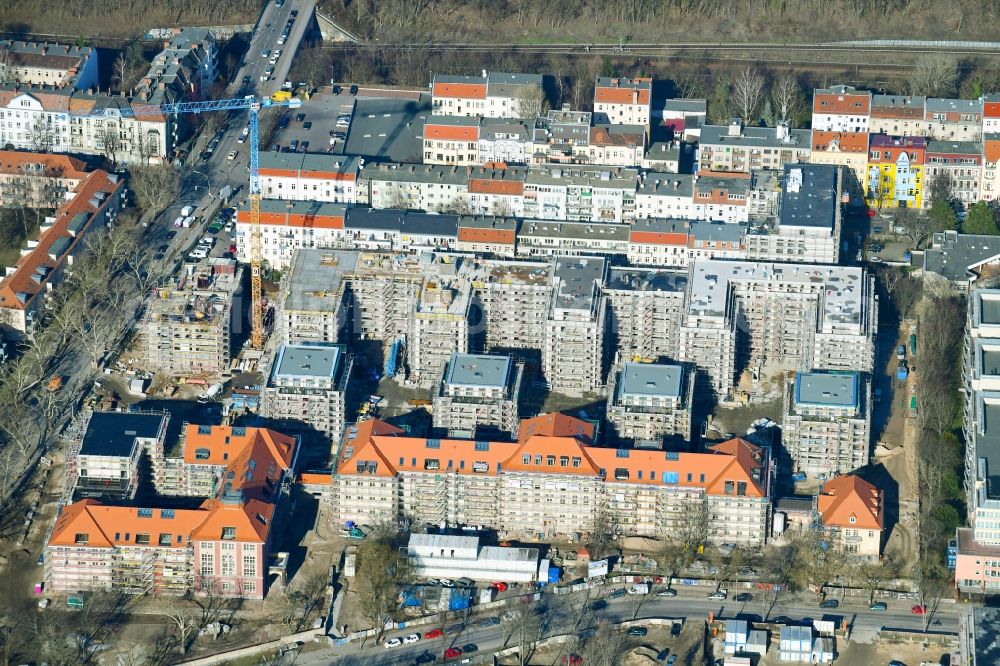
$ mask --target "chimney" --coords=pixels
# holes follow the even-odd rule
[[[483,68],[482,73],[482,78],[487,78],[488,76],[487,70]]]
[[[790,140],[790,130],[788,122],[780,122],[776,127],[776,138],[780,141],[786,142]]]
[[[742,132],[742,118],[735,117],[730,120],[729,127],[728,136],[740,136]]]

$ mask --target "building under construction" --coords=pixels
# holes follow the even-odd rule
[[[234,306],[242,286],[242,270],[234,259],[209,259],[196,264],[189,264],[181,277],[166,285],[155,289],[142,323],[142,340],[145,364],[147,368],[177,376],[203,376],[220,374],[228,369],[232,354],[232,331],[240,313]]]

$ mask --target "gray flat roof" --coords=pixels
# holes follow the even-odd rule
[[[652,268],[635,268],[611,267],[608,273],[607,288],[614,290],[657,291],[683,293],[688,283],[687,272],[670,271]]]
[[[163,414],[147,414],[116,412],[94,412],[90,419],[82,441],[80,455],[97,456],[131,457],[136,445],[136,438],[155,439],[162,428],[167,417]]]
[[[333,173],[356,174],[359,168],[359,157],[324,153],[311,153],[260,151],[259,156],[259,169],[278,169],[298,171],[321,171]]]
[[[613,188],[633,190],[637,183],[638,170],[631,168],[600,166],[562,165],[557,166],[545,164],[533,167],[528,171],[526,182],[552,186],[588,186],[596,188]]]
[[[690,174],[681,174],[654,172],[643,173],[641,186],[637,190],[637,194],[645,194],[670,195],[689,199],[693,194],[694,176]],[[647,158],[651,157],[647,152]]]
[[[798,373],[795,380],[795,403],[799,404],[844,407],[859,407],[859,374],[853,373],[808,372],[810,373]]]
[[[948,112],[971,113],[981,114],[983,109],[983,104],[981,100],[977,99],[930,98],[926,98],[926,112]]]
[[[453,353],[449,362],[446,380],[448,384],[464,386],[491,387],[503,387],[507,384],[512,364],[511,357],[506,355],[495,355],[463,354]]]
[[[986,462],[986,493],[989,498],[995,499],[1000,498],[1000,393],[983,391],[978,394],[977,405],[979,426],[975,434],[975,455],[977,459],[984,458]]]
[[[435,115],[428,117],[425,121],[424,126],[433,125],[444,126],[467,127],[477,127],[481,124],[478,116],[457,116]]]
[[[458,227],[458,216],[447,214],[435,214],[403,211],[390,209],[378,209],[359,208],[348,210],[345,219],[345,229],[368,229],[431,236],[446,236],[457,237]]]
[[[343,203],[291,200],[269,198],[261,200],[260,207],[261,213],[290,214],[323,217],[338,217],[343,218],[349,206]],[[245,200],[240,207],[243,211],[249,211],[249,201]]]
[[[372,180],[402,182],[433,182],[467,186],[470,175],[470,169],[466,167],[404,163],[376,163],[365,165],[362,170],[362,178],[366,180]]]
[[[691,232],[695,239],[701,241],[710,241],[736,243],[740,241],[747,233],[747,223],[729,223],[714,221],[702,220],[692,221],[690,226]]]
[[[597,238],[610,241],[627,242],[629,237],[629,225],[617,223],[562,221],[535,219],[523,219],[519,232],[519,237],[560,238],[566,238],[588,240]]]
[[[346,142],[338,142],[337,149],[341,154],[361,156],[371,160],[418,163],[422,161],[423,149],[423,123],[431,114],[431,94],[423,93],[418,100],[395,98],[357,98]],[[336,113],[334,112],[328,125],[333,128]]]
[[[809,227],[830,229],[834,228],[838,202],[836,196],[838,167],[830,165],[786,164],[784,171],[784,180],[782,188],[779,218],[779,225],[787,227]]]
[[[620,376],[618,387],[619,395],[640,396],[681,396],[684,371],[682,366],[678,365],[634,363],[624,363]]]
[[[556,295],[556,307],[563,309],[590,310],[592,306],[597,287],[603,280],[605,269],[605,259],[597,257],[557,257],[553,274],[558,281],[558,289]]]
[[[982,143],[973,141],[945,141],[929,140],[926,149],[928,154],[933,153],[945,153],[971,155],[978,157],[982,155]]]
[[[291,273],[288,277],[290,288],[283,307],[288,311],[335,312],[340,305],[340,290],[345,274],[353,272],[357,266],[360,254],[356,251],[346,251],[311,249],[299,249],[294,256]]]
[[[521,141],[526,141],[531,139],[534,131],[534,122],[529,120],[504,118],[483,118],[480,127],[480,140],[485,140],[489,141],[496,140],[497,135],[501,134],[508,138],[512,135],[516,135]]]
[[[665,100],[662,107],[664,111],[671,111],[696,114],[704,114],[707,110],[707,100],[694,98],[678,98],[676,99],[669,99]]]
[[[316,343],[309,344],[282,345],[274,365],[273,377],[334,378],[343,352],[341,345]]]

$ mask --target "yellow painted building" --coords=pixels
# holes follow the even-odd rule
[[[868,157],[867,176],[864,182],[866,198],[870,206],[877,209],[888,208],[923,208],[923,189],[926,154],[926,141],[921,137],[893,137],[886,135],[871,135]]]

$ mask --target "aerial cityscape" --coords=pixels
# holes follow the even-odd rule
[[[787,2],[532,0],[188,0],[123,0],[107,4],[0,1],[0,515],[0,658],[7,665],[403,664],[768,666],[786,663],[907,666],[1000,664],[1000,200],[1000,4],[992,0]]]

